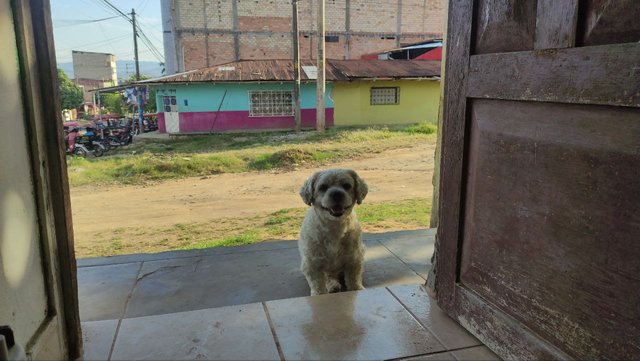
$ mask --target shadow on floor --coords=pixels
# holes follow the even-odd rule
[[[207,249],[84,259],[78,260],[78,272],[80,315],[82,321],[94,321],[146,316],[306,296],[310,293],[308,286],[299,268],[300,260],[296,241],[278,241],[245,246]],[[417,230],[364,235],[367,250],[365,260],[364,285],[368,288],[405,284],[424,284],[433,248],[435,230]]]

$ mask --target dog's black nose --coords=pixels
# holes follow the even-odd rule
[[[340,201],[344,200],[345,195],[343,192],[339,191],[332,191],[330,195],[331,199],[336,202],[340,202]]]

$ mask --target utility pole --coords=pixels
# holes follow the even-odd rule
[[[137,38],[138,36],[136,24],[136,16],[135,9],[132,9],[131,15],[132,17],[133,32],[134,38],[133,37],[134,43],[134,57],[135,63],[136,77],[136,81],[140,80],[139,62],[138,55],[138,49]]]
[[[295,81],[294,86],[294,104],[295,126],[295,131],[300,133],[301,127],[300,95],[301,77],[300,63],[299,46],[299,39],[298,16],[298,0],[292,0],[293,13],[292,14],[293,36],[293,50],[294,72],[294,77]]]
[[[139,66],[138,47],[137,40],[138,34],[136,24],[136,16],[135,9],[132,9],[131,15],[132,17],[133,32],[134,40],[134,55],[136,75],[136,82],[140,80],[140,71]],[[143,101],[141,93],[138,86],[136,86],[136,90],[138,106],[138,116],[139,132],[142,133],[143,127]]]
[[[325,17],[325,4],[324,0],[318,0],[317,29],[318,54],[317,61],[317,83],[316,106],[316,130],[319,132],[324,132],[325,128],[325,47],[325,29],[324,25]]]

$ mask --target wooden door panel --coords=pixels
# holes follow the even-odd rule
[[[471,107],[466,193],[460,283],[529,327],[542,337],[556,344],[571,343],[564,351],[581,358],[624,358],[632,354],[630,339],[640,339],[640,329],[619,329],[613,321],[624,320],[630,324],[640,324],[640,297],[630,297],[629,293],[640,289],[639,268],[634,259],[640,252],[640,242],[634,242],[633,230],[640,226],[640,193],[637,175],[626,170],[640,168],[640,109],[490,100],[474,100]],[[604,355],[599,352],[604,343],[609,350]]]
[[[535,49],[567,48],[575,45],[576,27],[578,16],[578,0],[564,0],[560,2],[556,0],[538,0],[536,17],[537,17],[534,46]]]
[[[536,1],[506,0],[478,0],[476,7],[477,21],[475,27],[475,48],[473,53],[477,54],[520,51],[533,49],[534,45],[535,31],[535,25]]]
[[[584,10],[584,14],[581,19],[581,35],[579,43],[584,46],[623,43],[631,43],[640,41],[640,19],[638,19],[640,5],[637,0],[583,0],[581,4]]]
[[[482,98],[611,105],[640,106],[640,44],[634,43],[564,49],[543,50],[528,52],[518,52],[502,54],[488,54],[471,56],[469,60],[469,82],[467,97]],[[629,81],[635,79],[639,81]]]
[[[624,19],[640,19],[640,6],[632,6],[632,1],[566,0],[562,1],[450,0],[447,30],[439,200],[438,233],[432,283],[440,306],[499,355],[508,359],[640,359],[640,191],[640,48],[636,24]],[[597,22],[585,18],[591,13],[596,15]],[[614,24],[611,17],[621,19]]]
[[[538,6],[536,16],[537,17],[534,48],[539,49],[567,48],[575,45],[576,39],[576,23],[578,19],[578,0],[565,0],[561,2],[557,2],[557,0],[538,0]]]

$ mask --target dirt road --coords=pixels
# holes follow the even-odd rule
[[[224,174],[207,177],[168,181],[148,186],[86,186],[76,187],[71,190],[74,229],[77,240],[89,240],[98,232],[110,231],[120,227],[162,227],[177,223],[204,222],[212,219],[247,216],[272,212],[285,208],[302,207],[303,203],[298,194],[300,188],[307,177],[320,168],[312,168],[279,173],[257,172],[234,174]],[[378,202],[431,196],[434,146],[425,144],[417,147],[389,151],[333,165],[335,167],[355,169],[369,185],[369,194],[364,202]]]

